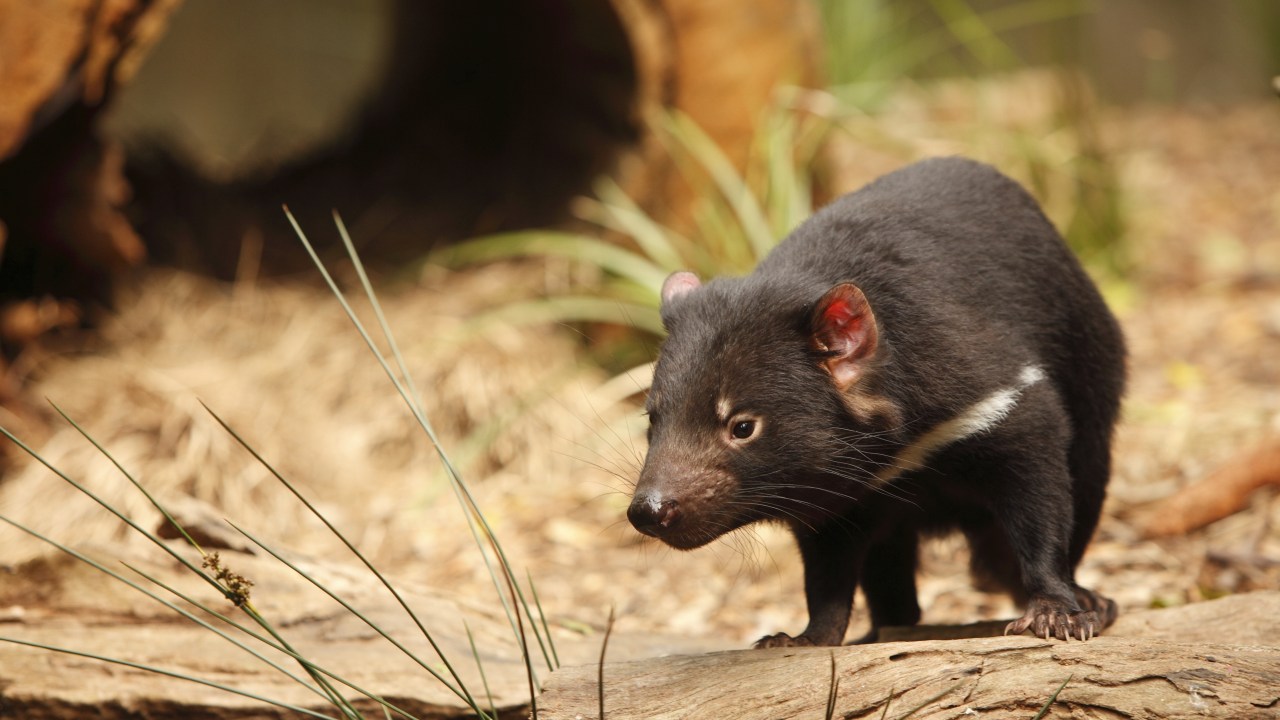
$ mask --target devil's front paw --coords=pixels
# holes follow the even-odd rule
[[[1078,603],[1083,610],[1097,612],[1103,628],[1108,627],[1114,622],[1118,615],[1118,607],[1114,601],[1092,590],[1078,586],[1075,586],[1075,595]]]
[[[765,636],[755,642],[754,648],[759,649],[768,648],[791,647],[807,647],[819,645],[805,635],[801,635],[793,637],[785,633],[776,633],[776,634]]]
[[[1029,630],[1033,635],[1047,639],[1053,637],[1063,641],[1073,638],[1083,641],[1090,639],[1100,632],[1106,625],[1103,617],[1094,610],[1073,610],[1066,603],[1050,600],[1036,599],[1031,601],[1024,615],[1006,626],[1005,634],[1020,634]]]

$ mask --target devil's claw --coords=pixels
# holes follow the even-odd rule
[[[777,633],[760,638],[753,646],[757,649],[787,647],[808,647],[816,645],[812,640],[803,635],[793,637],[785,633]]]
[[[1020,634],[1027,631],[1036,636],[1046,639],[1052,637],[1065,641],[1073,638],[1082,641],[1089,640],[1098,634],[1108,625],[1107,618],[1093,610],[1082,610],[1072,611],[1057,603],[1051,601],[1040,600],[1032,602],[1023,616],[1006,625],[1005,634]],[[1110,603],[1110,617],[1114,619],[1114,603]],[[1110,601],[1098,596],[1102,600]]]

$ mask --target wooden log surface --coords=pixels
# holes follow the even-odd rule
[[[833,657],[840,681],[836,717],[864,718],[893,717],[927,718],[984,717],[1031,717],[1067,677],[1072,677],[1047,717],[1222,718],[1275,718],[1280,711],[1280,592],[1266,591],[1168,609],[1125,613],[1107,635],[1085,643],[1007,637],[886,643],[830,649],[746,650],[697,654],[727,648],[725,641],[622,634],[610,639],[605,686],[609,719],[735,716],[739,720],[823,716]],[[224,683],[238,689],[321,711],[325,703],[285,675],[96,570],[66,557],[34,562],[6,574],[0,585],[0,636],[126,659]],[[0,642],[0,707],[17,717],[278,718],[299,716],[255,700],[121,666]],[[460,700],[356,618],[272,559],[223,550],[224,566],[253,580],[252,601],[305,656],[425,719],[470,716]],[[507,715],[522,713],[529,697],[523,667],[509,626],[491,598],[458,597],[400,582],[402,591],[470,688],[483,685],[472,660],[463,620],[477,638],[495,705]],[[552,623],[564,669],[552,673],[539,669],[541,718],[597,718],[596,664],[602,638],[600,632]],[[346,565],[301,559],[297,562],[439,670],[444,668],[408,618],[366,572]],[[172,562],[129,557],[130,564],[228,613],[231,604]],[[894,631],[896,637],[998,632],[1000,622],[952,628],[927,627]],[[121,556],[99,551],[95,557],[118,569]],[[283,666],[297,670],[289,658],[267,650]]]
[[[1045,718],[1225,718],[1248,720],[1280,717],[1280,592],[1268,591],[1170,609],[1135,612],[1123,617],[1106,635],[1084,643],[1016,637],[896,642],[844,647],[729,651],[704,655],[608,663],[605,668],[606,717],[613,720],[727,716],[739,720],[824,717],[834,660],[838,687],[834,718],[1031,718],[1066,683]],[[591,665],[558,670],[546,683],[539,707],[542,720],[598,719],[597,668]]]
[[[192,675],[264,697],[335,715],[322,698],[248,653],[93,568],[65,556],[55,556],[0,573],[0,637],[67,648]],[[137,669],[0,641],[0,717],[39,718],[260,719],[304,717],[250,698]],[[253,581],[250,600],[305,658],[387,699],[421,719],[474,717],[460,699],[367,625],[276,560],[223,549],[221,555],[224,567]],[[522,716],[529,702],[528,682],[514,633],[492,594],[476,598],[460,597],[397,579],[397,586],[473,694],[483,694],[486,679],[495,705],[505,718]],[[447,675],[444,665],[405,612],[365,569],[345,564],[296,557],[295,563],[346,599],[435,670]],[[124,561],[245,624],[253,624],[216,591],[171,560],[153,557],[121,557],[117,552],[100,549],[89,554],[108,567],[132,576]],[[610,640],[611,655],[633,658],[725,648],[725,642],[626,633]],[[587,664],[597,659],[603,634],[597,628],[551,623],[560,659],[565,664]],[[248,642],[288,670],[302,676],[299,665],[285,654]],[[485,679],[479,676],[466,629],[472,632],[484,664]],[[549,671],[535,642],[533,651],[540,682]],[[368,717],[383,717],[381,709],[366,701],[361,705]]]

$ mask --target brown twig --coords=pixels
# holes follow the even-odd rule
[[[1146,538],[1182,535],[1227,517],[1247,507],[1251,495],[1259,489],[1271,485],[1280,485],[1280,437],[1272,437],[1250,452],[1227,463],[1205,478],[1183,488],[1172,495],[1148,505],[1139,512],[1136,524]]]

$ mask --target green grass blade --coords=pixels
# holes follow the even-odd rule
[[[521,231],[478,238],[457,244],[435,254],[434,259],[448,266],[521,257],[537,257],[554,256],[590,263],[618,276],[625,277],[645,286],[659,287],[669,272],[639,254],[589,236],[549,231]]]
[[[775,108],[763,119],[761,135],[764,146],[760,152],[764,159],[764,181],[767,186],[766,204],[773,237],[783,237],[812,212],[807,166],[802,165],[796,154],[796,142],[799,129],[796,113]]]
[[[152,583],[209,614],[269,647],[291,657],[311,673],[319,673],[355,691],[379,704],[386,711],[394,712],[407,720],[417,720],[415,716],[378,695],[315,663],[302,656],[290,647],[280,644],[271,638],[260,635],[230,618],[189,597],[162,581],[126,563],[125,567]]]
[[[704,276],[741,275],[750,272],[760,258],[757,254],[754,245],[748,241],[741,226],[733,217],[731,209],[725,207],[724,203],[703,202],[695,205],[693,209],[694,221],[697,228],[699,237],[706,238],[713,249],[714,266],[703,269]]]
[[[1,426],[0,432],[47,468],[125,523],[216,589],[231,601],[241,605],[232,591],[179,554],[158,537],[138,524],[82,485],[48,462],[36,452]],[[123,473],[128,480],[173,524],[181,530],[180,525],[104,447],[98,443],[81,427],[64,414],[63,416]],[[247,603],[241,607],[257,624],[287,647],[287,642],[275,629]],[[308,670],[314,681],[331,694],[330,700],[341,709],[346,701],[330,687],[325,679]],[[198,544],[195,548],[204,555]],[[190,537],[183,531],[184,536]]]
[[[504,323],[522,325],[546,323],[565,324],[576,322],[607,323],[629,326],[660,336],[665,334],[659,310],[654,306],[622,301],[606,297],[565,295],[513,303],[478,315],[468,323],[470,331],[478,333]]]
[[[1055,691],[1052,695],[1040,709],[1038,713],[1031,720],[1041,720],[1047,713],[1052,704],[1056,701],[1060,693],[1073,678],[1071,673]]]
[[[516,620],[513,616],[513,608],[508,605],[476,525],[476,520],[484,526],[486,532],[491,534],[483,515],[478,512],[477,506],[459,472],[440,442],[424,410],[416,388],[412,390],[406,389],[406,383],[412,387],[412,378],[407,376],[403,383],[391,368],[316,252],[292,214],[285,206],[284,211],[288,220],[311,258],[355,328],[413,415],[416,421],[427,436],[451,479],[451,486],[463,510],[468,525],[513,631],[516,632]]]
[[[351,261],[356,269],[364,290],[373,308],[381,330],[391,349],[401,376],[405,381],[416,406],[414,413],[425,420],[426,416],[424,404],[405,362],[370,281],[345,225],[338,214],[334,212],[333,217]],[[501,566],[511,583],[517,586],[516,595],[527,617],[532,618],[528,604],[515,581],[514,574],[497,537],[492,531],[466,485],[451,463],[451,469],[456,481],[455,486],[460,488],[466,495],[470,508],[484,526],[489,539],[501,562]],[[554,669],[546,647],[551,644],[554,655],[553,639],[549,635],[544,639],[535,625],[534,632],[548,667]],[[438,443],[433,439],[438,451],[443,451]],[[467,511],[468,503],[463,503],[463,512]],[[528,672],[536,674],[531,665]],[[478,546],[480,541],[475,537]]]
[[[76,650],[8,637],[0,636],[0,641],[99,661],[123,666],[155,674],[182,680],[216,689],[271,705],[280,708],[311,717],[335,720],[333,716],[324,714],[298,706],[271,699],[267,697],[201,678],[157,667]]]
[[[179,532],[186,541],[202,555],[205,554],[199,543],[187,533],[185,529],[114,456],[80,425],[52,400],[46,399],[56,412],[89,442],[116,467],[119,472],[146,498],[151,505],[163,515],[168,523]]]
[[[400,594],[378,569],[299,491],[226,422],[206,405],[206,409],[217,422],[248,452],[286,488],[342,542],[348,547],[388,590],[410,617],[440,657],[458,685],[451,684],[395,639],[391,637],[357,611],[354,607],[279,554],[233,523],[227,522],[239,532],[350,611],[443,683],[477,712],[481,712],[444,654],[420,620]]]
[[[960,21],[958,25],[944,22],[944,27],[908,38],[900,46],[900,74],[909,74],[934,58],[959,44],[978,42],[979,36],[988,33],[995,35],[1019,29],[1084,15],[1093,11],[1088,0],[1032,0],[992,9],[977,15],[977,23]]]
[[[7,517],[0,516],[1,521],[52,546],[65,554],[78,560],[128,586],[244,650],[274,669],[328,700],[318,687],[311,685],[264,655],[232,636],[179,606],[150,591],[132,580],[108,568],[95,560],[32,529]],[[171,588],[154,578],[126,564],[126,567],[151,582],[169,591],[181,599],[227,623],[244,633],[276,649],[280,649],[268,640],[199,602]]]
[[[538,611],[538,615],[544,632],[548,639],[552,638],[552,634],[542,607],[531,572],[527,572],[527,582],[536,607]],[[550,646],[553,657],[554,665],[553,670],[560,668],[560,661],[553,642]]]
[[[642,211],[611,177],[604,176],[595,183],[596,194],[600,199],[602,208],[611,221],[610,227],[629,235],[653,262],[668,272],[684,268],[684,260],[678,247],[688,247],[692,243],[670,229],[654,221],[649,215]]]
[[[632,223],[652,223],[671,246],[675,262],[670,264],[662,263],[664,270],[703,268],[714,265],[714,261],[703,245],[697,243],[654,220],[638,207],[619,189],[620,198],[616,204],[612,194],[597,192],[602,197],[610,197],[609,201],[584,197],[575,200],[573,207],[575,217],[608,230],[634,236]],[[656,295],[657,287],[649,290]]]
[[[465,618],[463,622],[468,639],[469,644],[479,672],[486,695],[494,720],[499,720],[498,713],[487,678],[482,660],[475,642],[474,636]]]
[[[218,582],[167,545],[164,541],[115,508],[83,485],[50,463],[38,453],[1,425],[0,433],[18,446],[24,452],[69,484],[115,516],[131,528],[145,537],[181,564],[224,594],[228,592]]]
[[[273,548],[249,532],[235,524],[227,521],[235,530],[318,589],[323,592],[371,629],[389,642],[463,701],[482,718],[488,718],[466,688],[446,656],[428,632],[426,638],[450,674],[458,684],[454,685],[438,671],[424,661],[402,643],[393,637],[338,594],[306,572]]]
[[[673,110],[662,116],[662,128],[671,137],[703,167],[727,203],[733,210],[757,258],[762,258],[776,243],[764,213],[740,174],[717,144],[690,118],[677,110]]]
[[[982,65],[988,71],[1020,65],[1020,59],[1012,48],[997,35],[978,12],[964,0],[930,0],[930,5],[943,21],[949,33],[961,43]]]

